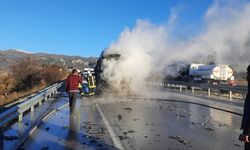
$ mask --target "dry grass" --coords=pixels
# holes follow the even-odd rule
[[[29,95],[30,94],[37,92],[42,89],[46,87],[46,85],[40,85],[35,87],[34,87],[28,90],[17,92],[16,91],[9,93],[3,94],[5,95],[0,95],[0,106],[16,101],[19,98],[21,98]]]

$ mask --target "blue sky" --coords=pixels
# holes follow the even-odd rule
[[[134,28],[137,19],[146,19],[155,24],[163,24],[167,22],[171,13],[171,9],[178,9],[178,20],[176,24],[176,32],[177,36],[181,36],[185,37],[187,33],[183,33],[182,27],[189,27],[190,33],[195,34],[199,31],[202,25],[204,13],[213,2],[212,0],[104,0],[21,0],[0,0],[0,50],[10,49],[10,48],[26,50],[32,52],[42,52],[56,54],[75,55],[88,57],[91,56],[99,56],[102,50],[118,39],[119,35],[124,29],[125,27]]]

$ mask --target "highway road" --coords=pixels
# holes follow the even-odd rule
[[[198,150],[202,149],[207,150],[243,150],[243,143],[238,141],[238,137],[241,131],[239,130],[240,126],[243,102],[238,100],[229,100],[205,98],[176,93],[172,91],[161,90],[152,92],[145,95],[127,97],[119,96],[87,97],[78,99],[76,111],[74,117],[69,117],[69,109],[68,105],[60,109],[48,117],[37,129],[33,131],[25,142],[19,149],[31,150],[32,149],[50,150],[83,149],[121,149],[176,150]]]

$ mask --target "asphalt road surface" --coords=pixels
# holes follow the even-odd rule
[[[129,97],[115,96],[106,96],[99,98],[94,97],[78,99],[76,112],[74,117],[69,117],[69,110],[68,106],[61,109],[47,118],[30,136],[19,149],[40,149],[45,150],[49,149],[53,150],[76,149],[122,149],[175,150],[243,150],[243,143],[238,141],[238,137],[241,131],[239,130],[241,121],[242,105],[242,101],[215,100],[199,97],[194,97],[171,92],[161,91],[151,93],[146,96]]]

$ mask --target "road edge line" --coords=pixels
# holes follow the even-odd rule
[[[107,119],[101,109],[99,105],[100,104],[96,104],[96,106],[103,120],[103,121],[107,128],[110,136],[116,148],[123,150],[124,149],[120,141],[118,140],[116,135]]]

